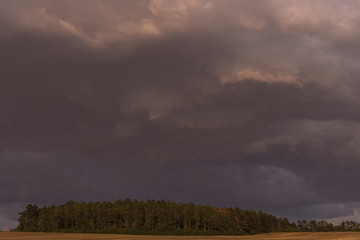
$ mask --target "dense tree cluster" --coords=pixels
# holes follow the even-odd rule
[[[167,234],[247,234],[275,232],[290,232],[294,231],[307,232],[340,231],[358,230],[360,225],[353,221],[344,221],[340,226],[335,226],[325,221],[317,221],[313,220],[309,222],[303,220],[296,223],[291,223],[285,218],[279,218],[261,211],[243,210],[237,207],[233,208],[221,208],[210,206],[195,205],[191,203],[183,204],[167,201],[156,201],[154,200],[142,201],[126,199],[113,202],[81,203],[70,201],[63,205],[44,207],[40,208],[36,205],[28,204],[23,212],[20,212],[19,225],[15,230],[20,231],[65,232],[83,232],[116,233]]]
[[[297,222],[297,230],[303,232],[318,232],[339,231],[355,231],[353,230],[359,231],[360,229],[360,224],[354,221],[343,221],[340,225],[336,226],[323,220],[319,221],[311,220],[313,221],[308,222],[304,220]]]
[[[313,220],[309,222],[308,222],[304,220],[297,222],[297,230],[301,232],[322,232],[333,231],[337,230],[332,224],[322,220],[323,221],[317,221]]]
[[[38,208],[38,206],[29,204],[24,211],[20,213],[19,224],[16,230],[21,231],[34,231],[51,232],[55,231],[72,232],[101,232],[130,233],[201,234],[247,234],[296,230],[296,224],[290,222],[285,218],[278,218],[272,215],[261,212],[262,211],[243,210],[239,208],[220,208],[209,206],[202,206],[189,203],[185,204],[179,204],[167,201],[156,201],[152,200],[144,201],[126,199],[124,200],[118,200],[113,203],[109,202],[93,203],[79,203],[71,201],[63,205]]]

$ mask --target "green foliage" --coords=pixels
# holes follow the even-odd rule
[[[39,208],[38,206],[29,204],[24,211],[20,213],[19,224],[15,231],[67,232],[88,233],[112,233],[135,234],[174,235],[232,235],[251,234],[275,232],[351,230],[357,229],[359,226],[352,222],[344,222],[340,227],[336,227],[324,221],[298,221],[298,224],[291,223],[285,218],[279,218],[261,211],[243,210],[239,208],[221,208],[210,206],[197,205],[190,203],[185,204],[172,202],[163,200],[159,201],[152,200],[142,201],[128,199],[122,200],[120,199],[114,202],[79,203],[71,201],[59,206],[51,206]]]
[[[17,230],[22,231],[38,231],[40,230],[39,225],[39,216],[41,211],[40,210],[37,205],[28,204],[26,207],[25,211],[24,211],[18,214],[20,214],[19,223],[19,227],[18,225]]]

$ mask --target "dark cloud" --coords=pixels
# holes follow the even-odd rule
[[[304,218],[331,218],[335,221],[342,217],[357,218],[360,196],[354,189],[358,181],[360,133],[359,97],[357,44],[360,34],[356,27],[360,7],[356,1],[263,1],[254,3],[249,1],[86,1],[0,1],[0,149],[0,184],[3,193],[0,197],[0,224],[16,225],[16,213],[28,202],[42,205],[63,203],[68,200],[87,201],[113,200],[128,197],[144,199],[150,198],[259,209],[295,219]]]

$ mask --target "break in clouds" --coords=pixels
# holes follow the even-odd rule
[[[43,205],[59,204],[68,201],[112,201],[119,198],[158,199],[261,210],[292,219],[358,219],[360,196],[357,185],[360,180],[360,81],[360,2],[351,0],[323,1],[289,0],[247,1],[225,0],[172,0],[86,1],[0,0],[0,197],[0,225],[17,226],[17,213],[28,203]]]

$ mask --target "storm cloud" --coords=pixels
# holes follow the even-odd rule
[[[0,224],[16,226],[17,214],[28,202],[43,205],[60,204],[69,200],[84,201],[112,201],[119,198],[158,199],[261,210],[292,219],[357,219],[360,206],[360,193],[356,190],[360,177],[360,100],[359,96],[360,58],[360,2],[354,0],[322,1],[290,0],[246,1],[224,0],[172,0],[86,1],[0,0]]]

